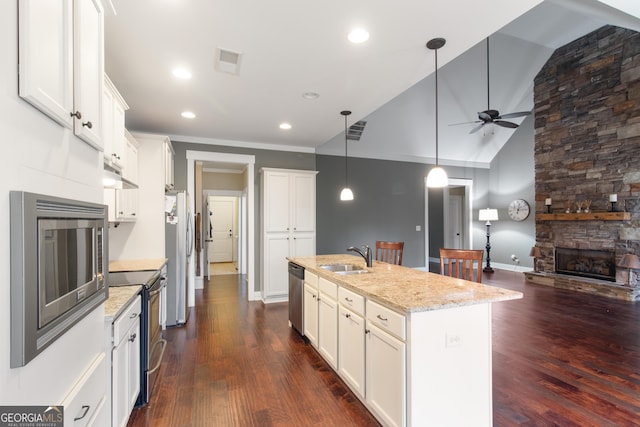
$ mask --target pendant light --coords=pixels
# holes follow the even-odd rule
[[[448,178],[446,173],[443,168],[439,166],[438,159],[438,75],[437,52],[438,49],[445,45],[446,41],[444,38],[435,38],[426,43],[427,48],[434,50],[435,56],[435,106],[436,104],[435,113],[435,136],[436,158],[436,166],[431,169],[427,177],[427,187],[432,188],[440,188],[448,186]]]
[[[342,190],[340,194],[340,201],[350,201],[354,199],[353,191],[348,187],[348,166],[347,145],[348,141],[347,140],[347,130],[348,132],[347,123],[347,118],[351,113],[351,111],[346,110],[339,113],[344,116],[345,128],[345,186]]]

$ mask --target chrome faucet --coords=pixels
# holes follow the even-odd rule
[[[363,250],[353,246],[347,248],[347,251],[352,251],[356,252],[365,259],[367,268],[368,267],[372,267],[372,255],[369,246],[365,245],[362,245]]]

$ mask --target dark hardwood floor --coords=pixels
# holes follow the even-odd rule
[[[151,401],[146,407],[134,409],[128,427],[151,426],[374,426],[379,425],[314,350],[296,333],[287,326],[287,303],[264,305],[259,302],[247,302],[240,275],[215,276],[196,297],[196,304],[186,326],[167,329],[165,336],[169,343]],[[523,274],[497,269],[492,275],[483,275],[483,282],[524,292],[525,299],[493,304],[493,405],[495,426],[640,426],[640,303],[632,303],[534,285],[525,285]]]

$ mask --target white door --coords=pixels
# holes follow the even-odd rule
[[[448,218],[449,220],[447,234],[445,237],[445,243],[446,247],[456,249],[464,249],[464,234],[463,211],[463,196],[459,195],[450,195],[449,200],[449,213]]]
[[[210,230],[211,240],[209,250],[211,262],[233,262],[233,243],[235,231],[234,228],[234,207],[235,199],[231,197],[211,197],[209,205]]]

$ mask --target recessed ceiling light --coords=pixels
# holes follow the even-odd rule
[[[303,98],[311,100],[319,98],[319,94],[315,92],[306,92],[302,94],[302,96]]]
[[[196,116],[193,112],[189,111],[185,111],[181,113],[181,116],[188,119],[194,119]]]
[[[368,40],[369,38],[369,34],[365,29],[359,28],[351,31],[348,35],[348,40],[353,43],[362,43]]]
[[[177,68],[172,71],[172,73],[176,78],[185,79],[189,79],[193,76],[192,75],[187,69],[181,68]]]
[[[291,129],[291,124],[284,122],[285,123],[281,123],[279,126],[280,129],[287,130]]]

